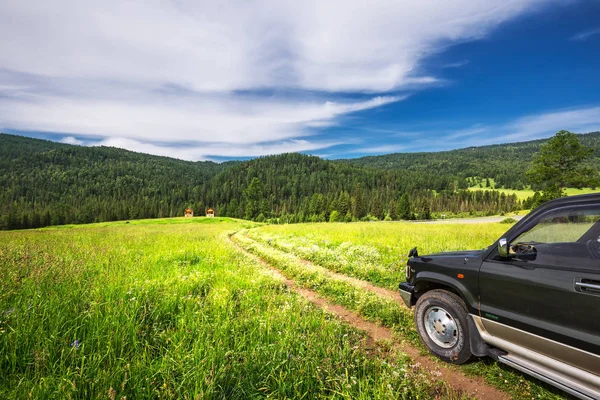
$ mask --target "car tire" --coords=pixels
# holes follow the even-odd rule
[[[462,299],[455,294],[445,290],[431,290],[420,296],[416,304],[414,316],[417,329],[420,337],[425,346],[435,355],[442,360],[454,364],[462,364],[474,358],[470,347],[469,329],[467,321],[468,311]]]

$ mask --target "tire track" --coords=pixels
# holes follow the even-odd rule
[[[406,307],[401,297],[399,292],[378,286],[364,280],[339,273],[305,259],[303,259],[296,255],[277,248],[273,246],[270,246],[255,240],[246,235],[243,235],[248,239],[260,244],[267,246],[279,251],[293,256],[298,258],[299,262],[312,268],[327,276],[349,283],[355,286],[361,287],[367,290],[378,294],[383,297],[391,298],[397,301],[402,307],[406,308]]]
[[[234,240],[235,233],[228,237],[233,246],[245,255],[272,271],[273,275],[282,280],[290,290],[300,295],[317,306],[336,315],[347,323],[365,332],[370,342],[375,342],[384,340],[393,342],[393,348],[407,354],[421,369],[426,371],[436,380],[442,379],[457,393],[485,400],[496,400],[511,399],[508,394],[487,384],[483,379],[478,377],[472,378],[466,376],[451,365],[444,364],[427,356],[421,355],[420,350],[405,343],[399,343],[394,339],[394,335],[391,329],[387,328],[366,320],[358,314],[332,302],[322,297],[315,291],[300,287],[293,280],[288,278],[278,269],[261,258],[249,252]],[[367,285],[359,285],[367,289],[372,284],[352,278],[347,277],[351,282],[358,281]],[[385,292],[393,292],[387,289],[377,288]],[[341,274],[333,273],[335,277]],[[324,271],[332,272],[326,269]]]

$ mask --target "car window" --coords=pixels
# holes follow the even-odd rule
[[[542,217],[536,226],[523,233],[514,241],[519,242],[533,242],[548,243],[571,242],[576,242],[594,226],[600,219],[600,210],[582,210],[574,211],[565,210],[551,213]]]
[[[600,206],[589,207],[563,208],[542,215],[535,225],[510,242],[509,252],[514,258],[532,263],[556,266],[593,266],[600,269]]]

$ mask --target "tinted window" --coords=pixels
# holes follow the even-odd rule
[[[584,208],[565,208],[549,212],[541,216],[535,225],[511,241],[509,252],[518,259],[532,263],[556,266],[582,266],[586,267],[593,266],[600,269],[600,206]]]

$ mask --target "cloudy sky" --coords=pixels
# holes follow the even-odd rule
[[[40,1],[3,0],[0,7],[0,131],[83,145],[106,145],[191,160],[244,158],[286,152],[304,152],[334,159],[395,152],[439,150],[548,137],[562,128],[581,133],[600,129],[600,0],[454,0],[402,1],[318,0],[288,1],[277,0],[213,1],[161,0],[96,2],[57,0]]]

